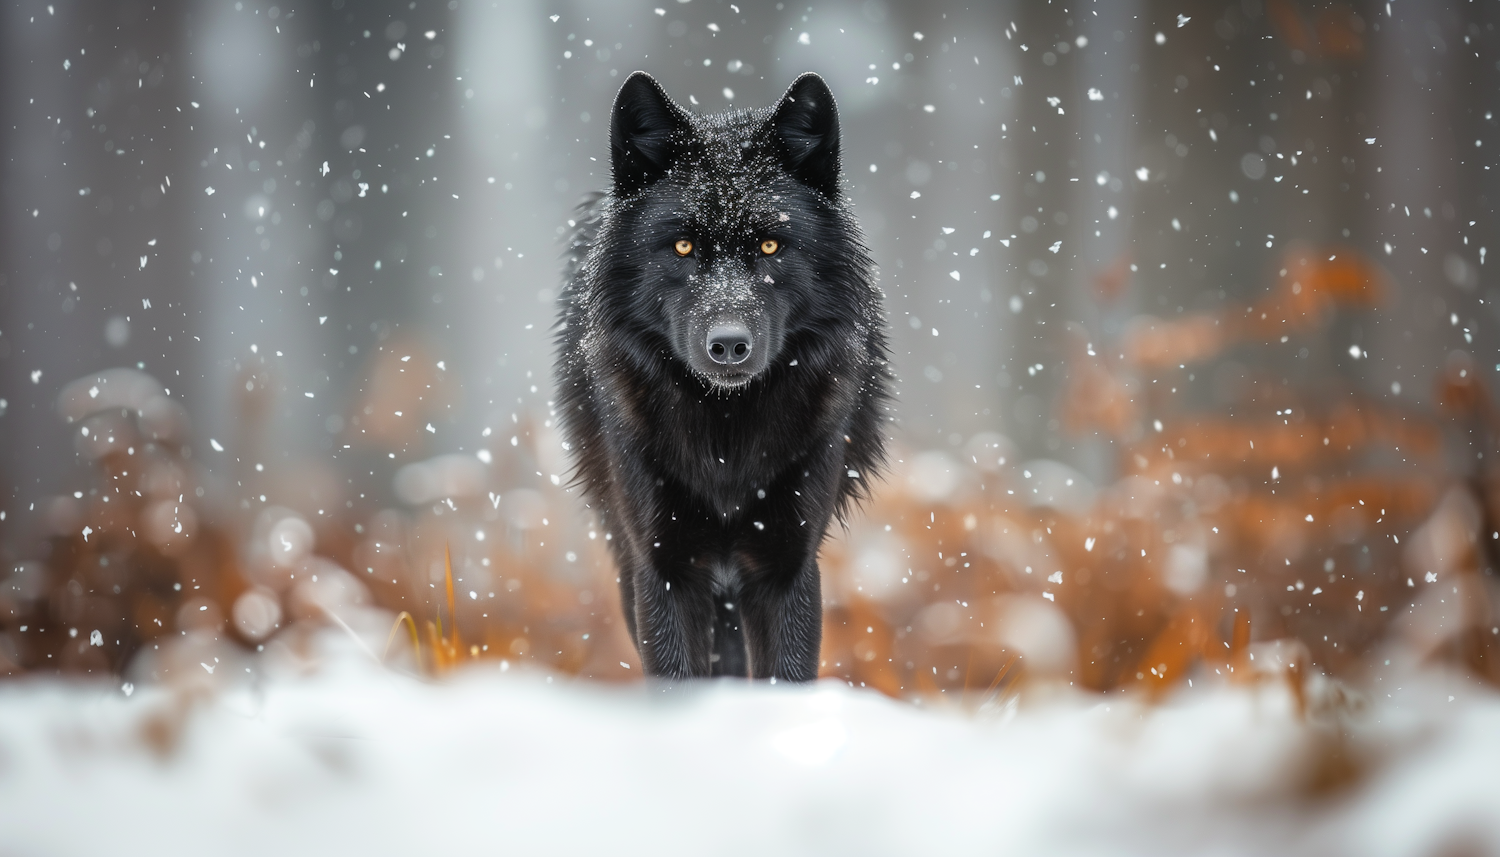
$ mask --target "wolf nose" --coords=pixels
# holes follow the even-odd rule
[[[719,324],[710,329],[707,338],[707,348],[710,359],[717,364],[732,365],[743,363],[750,355],[752,344],[750,331],[741,324]]]

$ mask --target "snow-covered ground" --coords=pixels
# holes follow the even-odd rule
[[[487,662],[427,683],[345,654],[324,659],[314,669],[264,668],[237,683],[120,688],[32,679],[0,684],[0,855],[186,854],[986,854],[1212,854],[1403,855],[1500,853],[1500,697],[1445,676],[1413,677],[1395,697],[1371,703],[1316,682],[1303,715],[1284,683],[1188,689],[1162,704],[1036,687],[975,712],[913,705],[828,681],[808,688],[720,683],[673,690],[567,681]]]

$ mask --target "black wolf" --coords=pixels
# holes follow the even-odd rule
[[[586,499],[599,515],[617,563],[627,626],[648,675],[678,678],[726,674],[807,682],[818,674],[822,608],[817,553],[831,518],[843,516],[881,465],[890,385],[881,301],[872,263],[840,186],[839,125],[834,100],[824,81],[814,73],[799,76],[775,108],[710,115],[692,115],[670,100],[653,78],[637,71],[624,82],[611,113],[612,190],[587,202],[569,256],[558,341],[558,414]]]

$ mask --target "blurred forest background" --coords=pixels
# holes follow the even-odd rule
[[[825,549],[825,672],[896,695],[988,692],[1020,677],[1049,675],[1092,688],[1165,687],[1186,676],[1313,668],[1370,683],[1392,664],[1444,662],[1477,677],[1500,678],[1495,613],[1500,489],[1493,401],[1500,292],[1495,281],[1500,5],[1468,2],[881,2],[225,0],[165,3],[16,0],[0,17],[0,674],[44,670],[162,677],[265,647],[296,655],[312,628],[340,625],[378,655],[427,672],[470,657],[501,658],[609,680],[640,675],[619,620],[612,565],[576,494],[550,418],[552,338],[563,233],[581,195],[607,185],[608,106],[629,71],[650,70],[677,100],[702,112],[768,106],[801,71],[823,73],[840,101],[848,191],[881,271],[900,386],[891,468],[872,502]]]

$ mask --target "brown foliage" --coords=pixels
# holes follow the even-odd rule
[[[1009,440],[987,433],[952,451],[894,449],[892,473],[848,530],[827,541],[821,557],[826,608],[822,674],[889,694],[983,704],[1021,688],[1063,684],[1103,691],[1132,688],[1155,699],[1186,681],[1288,682],[1300,701],[1309,675],[1358,676],[1393,645],[1500,682],[1492,576],[1500,478],[1491,472],[1455,479],[1444,472],[1442,422],[1367,399],[1278,389],[1276,417],[1181,411],[1142,396],[1137,372],[1202,364],[1235,344],[1248,348],[1322,326],[1338,308],[1374,309],[1389,288],[1379,268],[1351,250],[1293,248],[1265,296],[1249,308],[1133,322],[1118,343],[1094,343],[1080,326],[1069,327],[1069,380],[1057,407],[1066,430],[1115,437],[1114,480],[1098,486],[1059,461],[1017,462]],[[548,419],[515,417],[503,442],[479,456],[445,455],[407,465],[395,477],[402,508],[357,507],[307,462],[291,465],[279,499],[231,506],[202,488],[180,413],[149,377],[119,369],[108,379],[79,379],[59,402],[95,475],[90,492],[53,500],[51,553],[0,582],[0,669],[119,673],[144,651],[156,676],[181,661],[189,674],[210,661],[170,656],[172,649],[206,644],[305,653],[309,629],[331,626],[355,636],[373,657],[429,674],[480,658],[606,680],[639,679],[639,664],[623,630],[608,539],[561,484],[566,465]],[[420,444],[428,413],[445,402],[444,373],[402,345],[381,351],[347,432],[378,449]],[[1455,353],[1438,380],[1438,398],[1449,413],[1496,436],[1500,423],[1471,358]],[[269,405],[249,390],[241,404],[247,426]],[[170,746],[173,715],[166,713],[157,743]],[[1345,769],[1329,760],[1330,783]]]
[[[1272,290],[1255,304],[1236,310],[1184,314],[1167,321],[1143,315],[1132,321],[1121,346],[1127,360],[1139,369],[1170,368],[1213,358],[1239,343],[1263,341],[1321,327],[1337,307],[1368,309],[1378,306],[1390,290],[1386,274],[1372,260],[1352,248],[1336,246],[1316,249],[1296,243],[1283,254],[1280,270]]]

